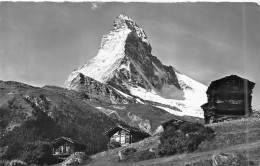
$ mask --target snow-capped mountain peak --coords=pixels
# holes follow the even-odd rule
[[[147,41],[147,37],[145,33],[142,28],[141,28],[130,18],[122,14],[120,14],[115,20],[113,25],[114,29],[114,30],[127,28],[131,30],[131,31],[135,31],[138,36],[139,37],[141,38],[143,42],[147,42],[147,44],[150,45],[148,41]]]
[[[137,25],[131,18],[121,14],[115,19],[113,26],[113,30],[103,36],[97,56],[92,59],[91,60],[72,72],[65,84],[67,88],[71,89],[80,90],[78,84],[84,84],[84,79],[82,75],[87,78],[85,79],[91,78],[99,82],[113,87],[114,91],[124,96],[130,96],[141,101],[140,103],[150,104],[166,110],[171,113],[181,115],[188,115],[200,117],[204,117],[200,105],[204,104],[207,100],[205,92],[207,88],[202,84],[182,74],[172,67],[163,65],[159,59],[151,54],[151,49],[152,50],[144,30]]]
[[[128,28],[129,25],[129,28],[133,28],[134,24],[135,24],[133,20],[126,16],[122,14],[118,15],[120,16],[117,16],[114,22],[113,27],[114,29],[127,28]]]

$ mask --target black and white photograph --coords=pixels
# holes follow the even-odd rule
[[[131,1],[127,2],[119,1],[41,1],[0,1],[0,166],[163,166],[260,166],[260,3],[251,1],[245,2],[191,2],[187,1],[175,2]]]

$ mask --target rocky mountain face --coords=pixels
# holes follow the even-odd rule
[[[132,19],[124,15],[119,15],[115,20],[113,26],[113,30],[106,35],[103,36],[97,56],[92,59],[71,73],[65,83],[66,88],[78,91],[83,92],[90,98],[104,102],[115,104],[123,104],[136,103],[150,105],[164,110],[172,114],[180,116],[190,116],[203,118],[203,112],[200,107],[203,104],[207,101],[206,92],[207,87],[204,85],[196,81],[181,73],[171,66],[164,66],[159,59],[151,54],[152,48],[143,29],[138,26]]]
[[[72,80],[73,87],[72,89],[76,90],[81,91],[84,97],[84,98],[96,101],[102,102],[115,104],[118,103],[122,103],[126,104],[131,103],[135,103],[135,100],[131,97],[123,94],[118,91],[111,86],[107,84],[104,84],[94,79],[87,76],[85,76],[81,73],[78,73],[76,77]]]

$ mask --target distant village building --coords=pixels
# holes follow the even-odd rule
[[[78,143],[70,138],[66,137],[62,137],[58,138],[51,142],[51,143],[53,150],[53,155],[68,155],[72,154],[76,152],[83,151],[85,150],[85,146],[81,144]]]
[[[238,118],[242,116],[246,116],[251,114],[252,110],[251,106],[252,96],[252,90],[256,84],[248,80],[235,75],[231,75],[212,82],[208,88],[207,93],[208,98],[208,102],[201,106],[204,112],[205,123],[212,123],[232,119]]]
[[[142,131],[139,129],[132,127],[124,125],[119,125],[119,124],[111,128],[103,134],[110,138],[110,143],[114,141],[120,143],[121,147],[122,146],[132,143],[140,141],[150,136],[151,135],[147,133]]]

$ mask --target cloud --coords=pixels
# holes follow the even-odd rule
[[[95,2],[91,3],[91,8],[92,10],[96,10],[100,8],[102,3],[103,2]]]

